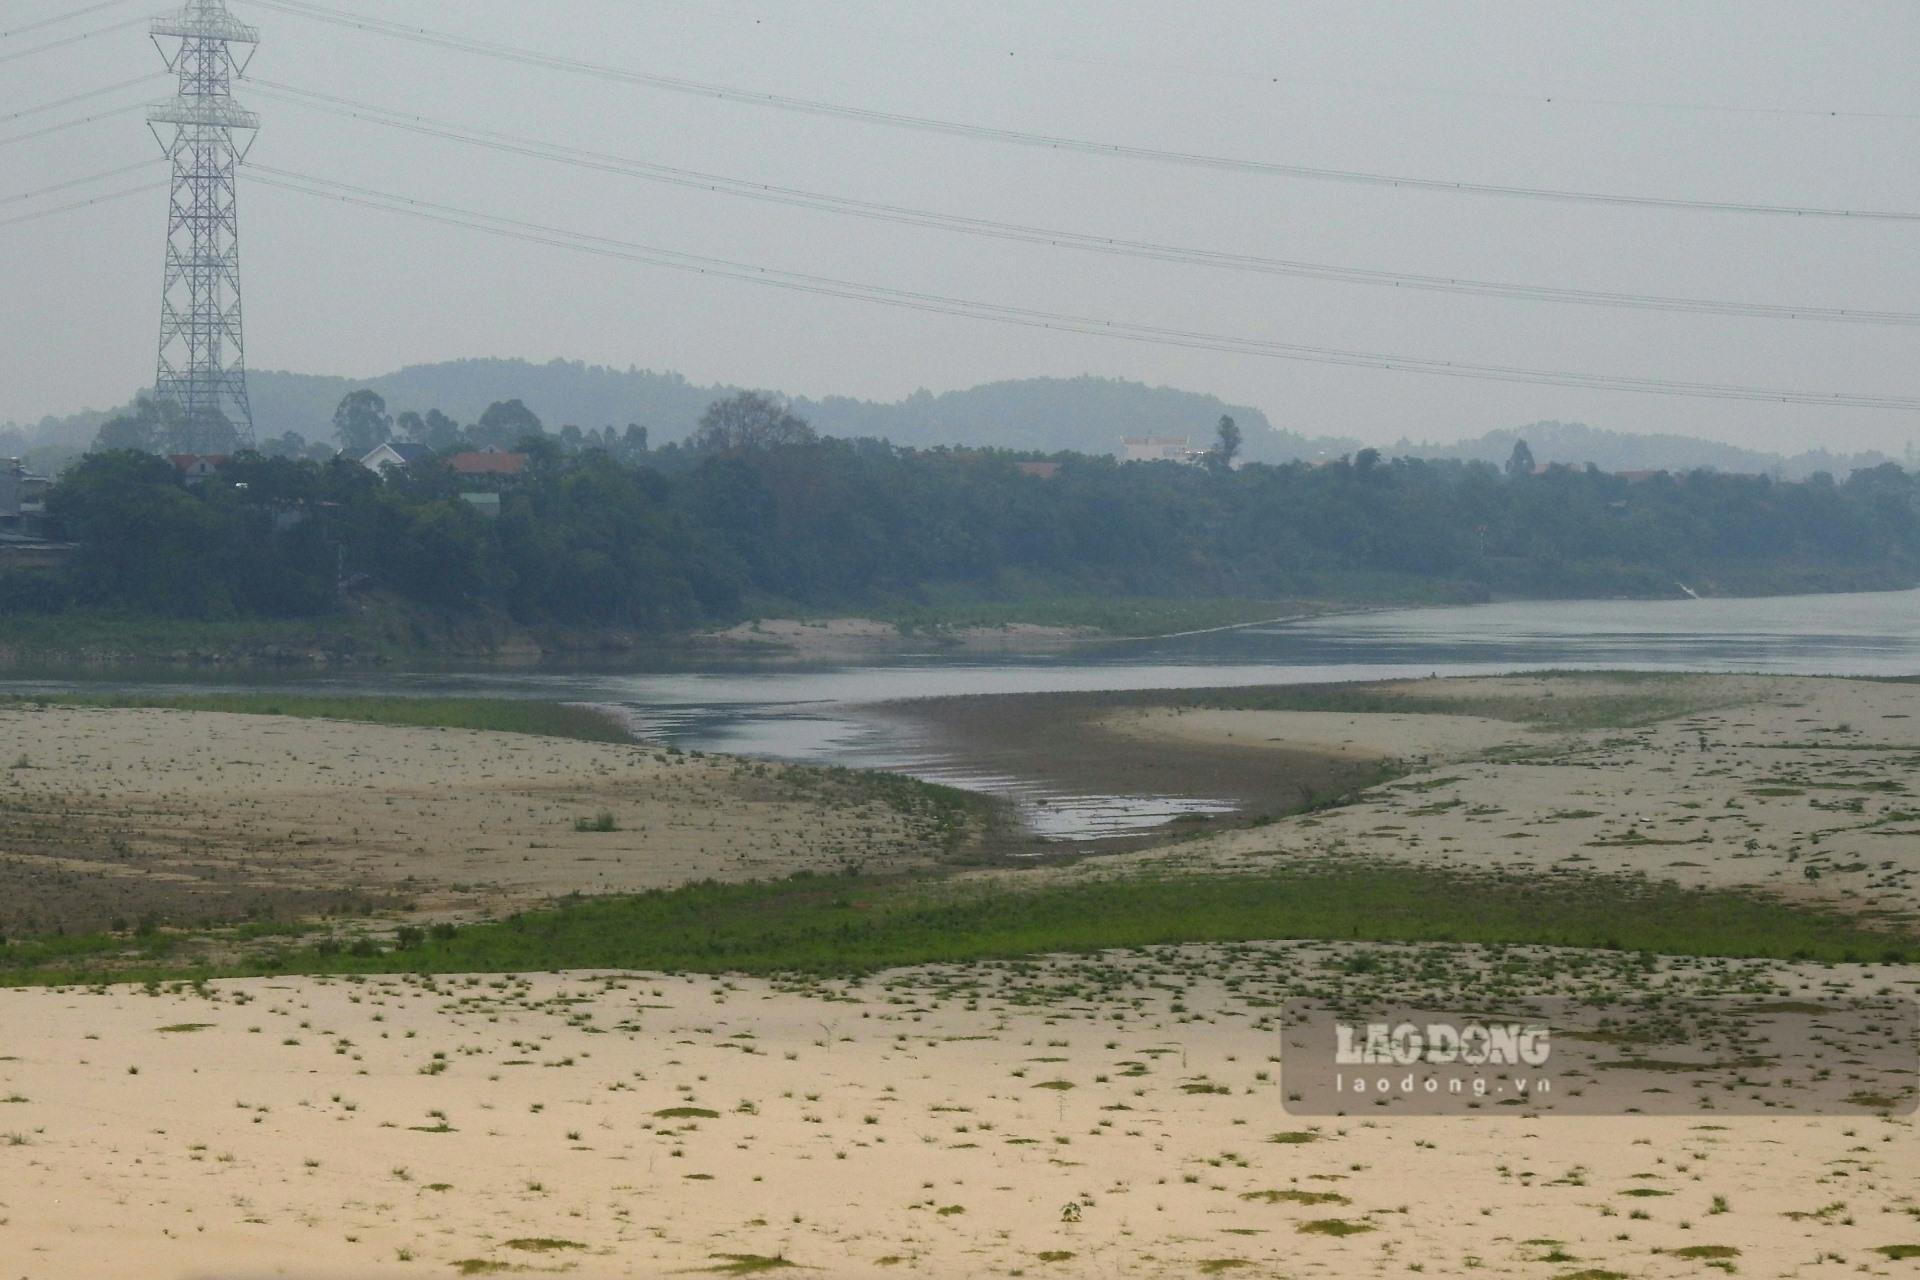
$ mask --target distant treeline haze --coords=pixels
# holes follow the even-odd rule
[[[1675,594],[1678,582],[1703,591],[1755,592],[1911,585],[1920,581],[1920,483],[1895,464],[1800,484],[1709,473],[1627,478],[1595,470],[1384,458],[1370,449],[1325,465],[1120,464],[1108,457],[1023,455],[997,450],[905,449],[874,441],[820,438],[778,403],[743,395],[715,405],[688,443],[647,451],[643,439],[528,437],[525,474],[477,481],[432,458],[381,478],[350,460],[241,455],[191,487],[168,460],[131,448],[93,452],[52,490],[48,511],[79,548],[67,573],[0,573],[0,611],[112,610],[188,618],[319,617],[340,611],[356,592],[381,591],[447,614],[485,610],[526,623],[671,629],[738,617],[748,608],[843,609],[914,602],[937,590],[1006,598],[1077,594],[1471,598]],[[497,515],[464,498],[480,488],[498,492]]]

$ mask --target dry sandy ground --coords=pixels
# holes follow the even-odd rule
[[[886,974],[859,984],[804,984],[652,975],[248,980],[194,990],[0,991],[0,1280],[237,1280],[562,1272],[581,1277],[716,1273],[773,1258],[825,1276],[1503,1275],[1542,1280],[1705,1276],[1716,1263],[1756,1276],[1912,1275],[1917,1264],[1880,1251],[1920,1245],[1920,1152],[1914,1122],[1862,1104],[1842,1117],[1568,1118],[1501,1110],[1459,1118],[1289,1116],[1276,1007],[1288,995],[1411,992],[1489,999],[1524,989],[1766,992],[1801,1000],[1920,988],[1915,968],[1801,967],[1508,950],[1369,947],[1273,943]],[[9,805],[72,807],[75,823],[173,823],[180,836],[143,854],[151,874],[281,876],[292,866],[407,888],[485,882],[497,896],[669,881],[696,872],[755,873],[754,854],[825,858],[831,805],[730,761],[671,761],[644,749],[241,717],[197,716],[191,743],[167,734],[159,712],[76,712],[2,721],[35,764],[0,781]],[[1721,686],[1737,703],[1644,729],[1518,734],[1533,760],[1456,762],[1398,780],[1352,806],[1152,852],[1093,861],[1102,873],[1169,856],[1225,870],[1303,854],[1389,856],[1479,866],[1633,868],[1699,882],[1764,884],[1911,905],[1920,816],[1909,812],[1920,687],[1793,680]],[[1236,717],[1179,731],[1298,739],[1402,757],[1509,750],[1514,728],[1410,716],[1390,731],[1322,719],[1250,721]],[[628,832],[576,836],[571,818],[612,806]],[[833,838],[894,841],[875,809]]]
[[[1105,720],[1101,727],[1124,736],[1188,745],[1231,745],[1256,750],[1301,750],[1351,759],[1460,759],[1531,741],[1525,727],[1511,722],[1463,715],[1159,708],[1121,712]]]
[[[1302,1118],[1285,1113],[1273,1001],[1309,986],[1327,990],[1341,946],[1264,944],[894,974],[814,988],[650,975],[243,981],[184,991],[0,991],[0,1274],[11,1280],[333,1279],[563,1271],[584,1278],[718,1272],[742,1258],[785,1259],[799,1276],[1263,1276],[1436,1275],[1692,1277],[1710,1273],[1701,1246],[1751,1276],[1909,1275],[1915,1266],[1875,1251],[1920,1242],[1920,1163],[1913,1120],[1863,1112],[1843,1118]],[[1623,959],[1617,978],[1687,990],[1717,986],[1825,997],[1893,982],[1891,972],[1696,962],[1649,974]],[[1420,968],[1419,949],[1371,948],[1397,983]],[[1302,1228],[1329,1220],[1355,1230],[1339,1237]],[[1462,948],[1449,963],[1469,975],[1476,964]]]
[[[1440,714],[1350,716],[1282,711],[1169,711],[1121,713],[1128,734],[1158,733],[1170,744],[1210,742],[1282,747],[1308,743],[1405,760],[1429,754],[1436,762],[1342,807],[1180,846],[1172,856],[1185,864],[1235,869],[1295,856],[1366,856],[1481,869],[1631,871],[1693,885],[1750,885],[1913,918],[1920,902],[1920,685],[1845,680],[1696,677],[1695,695],[1715,706],[1644,727],[1544,731],[1510,723]],[[1595,682],[1513,677],[1388,685],[1412,698],[1577,696],[1622,688]],[[1131,862],[1169,856],[1148,852],[1122,856]]]
[[[859,862],[874,870],[922,861],[935,847],[909,816],[815,773],[630,746],[446,729],[393,727],[277,717],[148,710],[0,708],[0,756],[29,764],[0,771],[0,933],[97,929],[151,912],[182,922],[241,916],[262,907],[288,913],[410,903],[424,913],[495,911],[567,892],[629,892],[698,880],[766,878]],[[594,819],[603,810],[615,816],[617,831],[576,832],[575,819]]]

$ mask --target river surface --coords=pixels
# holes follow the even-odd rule
[[[1095,642],[1060,651],[972,653],[939,651],[811,662],[762,657],[632,659],[616,669],[233,673],[216,677],[130,671],[26,676],[0,681],[0,691],[39,692],[79,689],[182,691],[263,687],[417,695],[483,695],[586,702],[619,707],[640,736],[688,749],[753,755],[807,763],[890,769],[1010,798],[1038,834],[1073,840],[1138,832],[1183,813],[1225,811],[1226,802],[1161,796],[1064,794],[1032,779],[996,775],[900,717],[880,717],[865,709],[876,702],[947,695],[1229,686],[1565,669],[1630,669],[1882,676],[1920,674],[1920,591],[1728,600],[1537,602],[1353,614],[1141,640]]]

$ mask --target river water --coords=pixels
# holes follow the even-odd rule
[[[1564,669],[1630,669],[1849,675],[1920,675],[1920,591],[1750,599],[1520,603],[1353,614],[1141,640],[1096,642],[1061,651],[957,654],[938,650],[814,663],[763,657],[633,659],[616,669],[242,673],[211,678],[124,671],[0,680],[0,690],[35,693],[86,687],[177,691],[254,686],[417,695],[488,695],[599,703],[621,708],[640,735],[687,749],[747,754],[800,762],[891,769],[1011,798],[1037,833],[1060,839],[1136,833],[1182,813],[1225,811],[1225,801],[1158,796],[1061,794],[1036,780],[995,774],[902,719],[866,710],[874,702],[946,695],[1228,686]]]

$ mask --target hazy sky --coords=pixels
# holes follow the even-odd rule
[[[329,0],[333,7],[557,54],[728,85],[1020,130],[1283,162],[1502,184],[1824,207],[1920,210],[1920,2],[1901,0],[1207,0],[1198,3],[880,0]],[[1920,223],[1818,220],[1486,198],[1198,170],[947,137],[674,94],[400,42],[234,0],[232,10],[264,32],[253,75],[413,112],[662,163],[893,204],[1120,237],[1382,270],[1743,301],[1920,311]],[[1899,447],[1920,435],[1915,413],[1725,402],[1459,380],[1150,346],[888,309],[579,255],[248,184],[241,194],[250,365],[353,376],[466,355],[561,357],[804,392],[886,398],[1004,378],[1095,373],[1215,392],[1301,432],[1444,439],[1548,417],[1635,431],[1674,430],[1775,449]],[[1808,389],[1920,394],[1916,330],[1603,309],[1316,282],[977,239],[738,199],[486,151],[268,100],[239,91],[265,117],[256,162],[485,212],[773,267],[1033,308],[1323,346],[1506,365]],[[157,191],[0,229],[0,418],[27,419],[119,401],[151,380],[166,197]],[[166,8],[125,2],[1,41],[0,220],[162,177],[161,167],[29,201],[14,197],[159,154],[137,112],[6,145],[17,134],[171,92],[165,79],[14,120],[14,113],[159,69],[157,53],[137,26],[22,58],[17,52]],[[78,8],[77,0],[0,0],[0,32]],[[1894,119],[1796,114],[1801,110],[1892,114]]]

